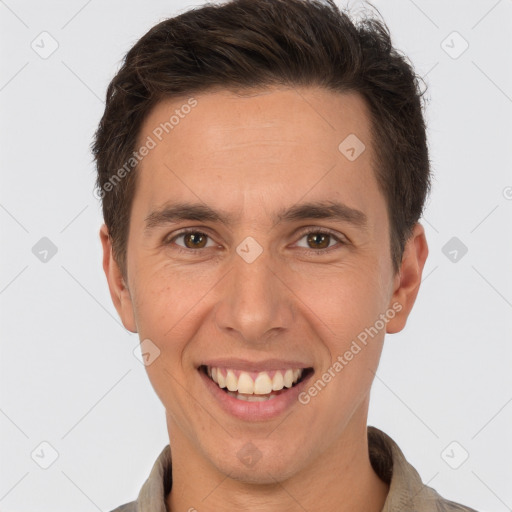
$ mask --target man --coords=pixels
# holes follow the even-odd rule
[[[446,500],[425,484],[390,437],[367,423],[370,391],[386,334],[402,331],[417,296],[428,249],[420,218],[431,180],[419,84],[409,64],[393,49],[384,23],[368,19],[357,26],[331,2],[296,0],[238,0],[192,10],[154,26],[128,53],[122,67],[109,86],[105,111],[93,146],[98,168],[98,194],[102,199],[105,222],[100,231],[104,254],[103,264],[112,299],[126,329],[139,334],[149,379],[165,408],[170,444],[163,449],[136,500],[120,507],[116,511],[367,511],[473,510]]]

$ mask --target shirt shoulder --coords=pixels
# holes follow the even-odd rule
[[[423,496],[418,497],[415,504],[417,512],[478,512],[474,509],[469,507],[442,497],[433,489],[429,487],[425,487],[426,491]]]
[[[141,488],[136,500],[122,505],[109,512],[166,512],[165,499],[172,487],[172,463],[170,447],[168,443],[160,453],[155,461],[148,477]]]
[[[137,502],[136,501],[132,501],[132,502],[127,503],[120,506],[111,511],[112,512],[138,512]]]
[[[368,425],[368,442],[370,459],[373,469],[382,480],[389,485],[389,491],[382,512],[477,512],[476,510],[444,498],[434,489],[423,483],[417,471],[406,459],[403,453],[391,437],[374,427]]]

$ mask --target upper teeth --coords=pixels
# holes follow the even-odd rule
[[[303,369],[276,370],[272,378],[268,372],[260,372],[256,373],[252,372],[253,376],[248,372],[216,367],[211,367],[207,366],[207,372],[211,379],[215,382],[222,388],[226,388],[230,391],[235,391],[246,394],[268,394],[272,391],[278,391],[284,388],[291,388],[293,384],[297,382],[302,375]]]

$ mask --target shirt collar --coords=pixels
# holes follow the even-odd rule
[[[424,485],[418,473],[412,465],[408,463],[403,453],[393,439],[376,427],[368,426],[368,444],[371,464],[376,473],[385,483],[389,484],[389,492],[381,512],[395,512],[413,510],[421,512],[425,509],[425,502],[440,498],[436,491]],[[432,502],[427,510],[431,510]]]

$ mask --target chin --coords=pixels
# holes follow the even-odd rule
[[[250,440],[241,446],[239,444],[227,453],[233,453],[234,457],[227,457],[226,451],[219,454],[219,459],[210,459],[219,472],[229,476],[230,479],[248,484],[267,485],[271,485],[285,481],[290,478],[300,470],[301,464],[296,455],[300,452],[299,448],[290,448],[288,456],[284,455],[282,446],[267,450],[263,447],[260,449],[256,447],[257,441],[253,444]]]

